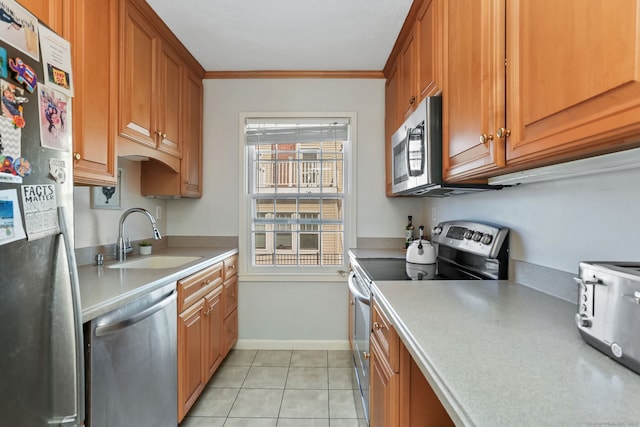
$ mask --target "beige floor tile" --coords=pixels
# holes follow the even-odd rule
[[[208,383],[208,387],[225,388],[239,388],[242,386],[245,379],[250,368],[249,366],[242,366],[224,365],[218,368],[210,382]]]
[[[256,355],[255,359],[252,366],[286,367],[290,366],[292,351],[290,350],[259,350]]]
[[[192,416],[223,417],[228,416],[230,410],[239,392],[238,388],[226,388],[222,389],[214,388],[206,388],[200,396],[197,401],[187,415]]]
[[[250,368],[243,385],[243,388],[266,389],[284,389],[289,368],[287,367],[272,367],[254,366]]]
[[[232,349],[226,357],[223,362],[223,366],[251,366],[257,354],[257,350],[238,350]]]
[[[349,367],[353,367],[354,365],[352,353],[348,350],[334,350],[332,351],[328,351],[328,366],[331,368]]]
[[[292,354],[291,366],[300,367],[322,367],[326,368],[328,365],[328,358],[326,350],[294,350]]]
[[[223,427],[277,427],[277,418],[228,418]]]
[[[223,427],[226,420],[226,417],[197,417],[187,416],[179,426],[180,427]]]
[[[283,394],[283,390],[273,389],[241,389],[233,405],[229,414],[229,418],[277,418],[279,413]]]
[[[279,417],[284,418],[329,418],[328,390],[300,390],[292,389],[290,390],[285,390]]]
[[[287,389],[328,389],[328,381],[327,368],[297,367],[290,367],[287,379],[286,386]]]

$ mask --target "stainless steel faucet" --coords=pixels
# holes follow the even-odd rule
[[[162,238],[160,233],[157,227],[155,219],[150,212],[142,208],[131,208],[122,213],[119,223],[119,233],[116,245],[116,256],[119,262],[126,260],[126,254],[132,251],[129,240],[124,238],[124,223],[126,219],[131,213],[138,212],[146,214],[150,221],[153,229],[154,239],[158,240]]]

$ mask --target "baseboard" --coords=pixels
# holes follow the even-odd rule
[[[252,340],[239,339],[233,349],[280,350],[349,350],[349,344],[348,340],[336,340],[334,341],[324,340]]]

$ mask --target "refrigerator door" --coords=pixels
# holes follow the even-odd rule
[[[79,301],[74,301],[72,279],[75,270],[73,251],[73,186],[71,149],[59,150],[43,147],[40,141],[39,92],[37,88],[32,94],[24,89],[23,118],[26,123],[19,134],[20,156],[28,160],[31,166],[31,173],[22,178],[22,183],[4,182],[0,180],[0,190],[17,193],[23,225],[25,208],[20,193],[26,185],[48,185],[55,189],[56,205],[66,212],[66,220],[59,219],[61,230],[67,229],[66,236],[59,233],[31,240],[23,239],[0,245],[0,427],[28,427],[81,425],[83,421],[83,368],[79,365],[82,361],[82,335],[77,333],[77,324],[80,320]],[[38,79],[42,83],[42,64],[0,40],[0,46],[6,49],[8,59],[20,58],[37,73]],[[1,80],[20,86],[12,74]],[[56,165],[56,177],[52,175],[50,167],[53,161]],[[69,116],[65,123],[70,127],[71,121]]]

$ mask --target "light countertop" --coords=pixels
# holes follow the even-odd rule
[[[373,283],[372,292],[457,426],[557,426],[640,425],[640,375],[613,361],[582,341],[574,322],[575,305],[509,281],[391,281]]]
[[[202,258],[178,267],[162,269],[145,269],[109,268],[115,261],[106,259],[103,266],[83,266],[78,268],[83,322],[89,321],[101,315],[109,312],[147,293],[172,282],[175,282],[206,267],[217,263],[238,252],[237,248],[170,248],[160,251],[154,251],[154,255],[191,256],[197,256]],[[142,258],[139,256],[129,256],[127,260]]]

